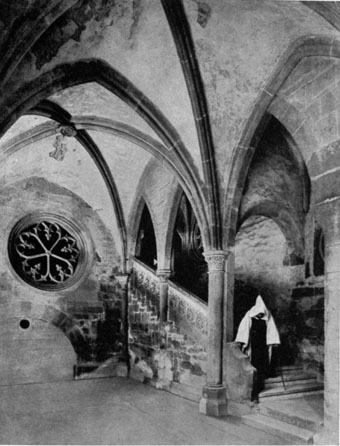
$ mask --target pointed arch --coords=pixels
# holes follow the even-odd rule
[[[0,122],[0,136],[4,133],[18,118],[47,97],[63,89],[88,82],[96,82],[114,94],[128,105],[147,122],[160,138],[169,154],[172,158],[177,170],[182,173],[194,207],[202,222],[203,232],[207,246],[211,247],[214,242],[208,211],[209,208],[207,186],[200,181],[197,170],[191,161],[191,157],[176,130],[155,105],[124,76],[104,61],[97,59],[88,59],[60,65],[21,86],[14,94],[6,99],[3,107],[4,113]]]
[[[224,249],[227,249],[234,245],[237,223],[240,202],[245,181],[256,146],[256,141],[259,137],[258,132],[264,129],[268,118],[267,111],[277,96],[281,87],[297,65],[304,57],[315,56],[323,56],[340,58],[340,42],[331,37],[325,36],[305,36],[293,42],[281,58],[278,66],[261,92],[258,99],[255,104],[249,118],[245,123],[243,132],[238,145],[234,148],[230,167],[228,175],[228,181],[224,198],[224,215],[223,219],[224,235]]]
[[[264,203],[259,203],[254,205],[249,212],[245,213],[242,218],[238,223],[238,230],[246,220],[251,216],[262,216],[274,221],[280,229],[286,240],[290,257],[290,265],[302,264],[304,259],[304,249],[303,228],[299,227],[294,219],[288,209],[282,208],[279,203],[271,202]]]
[[[89,154],[96,166],[106,185],[114,210],[120,235],[122,264],[121,265],[123,273],[126,267],[125,262],[127,246],[126,226],[122,207],[118,191],[114,179],[106,162],[98,147],[90,136],[86,130],[78,130],[75,136],[76,140],[82,145]],[[27,131],[8,141],[2,146],[3,154],[7,156],[23,148],[29,143],[31,144],[35,142],[58,133],[59,129],[55,122],[47,122],[37,126],[32,130]],[[44,116],[48,116],[55,121],[64,124],[72,125],[71,121],[67,121],[67,111],[61,114],[62,108],[59,115],[47,115],[36,109],[36,113]]]
[[[143,195],[140,195],[137,207],[133,211],[134,218],[130,220],[132,224],[130,230],[131,230],[130,245],[130,257],[136,257],[138,258],[149,266],[154,268],[158,265],[153,262],[158,259],[158,247],[157,232],[155,229],[155,219],[152,213],[152,208]],[[145,258],[145,247],[141,239],[139,240],[141,230],[146,229],[141,227],[144,222],[149,229],[148,234],[143,234],[148,237],[148,255],[150,258]],[[138,242],[141,242],[139,248],[138,246]],[[135,252],[140,249],[139,253]]]
[[[173,245],[173,238],[177,216],[177,214],[182,197],[184,193],[183,189],[179,185],[173,195],[171,206],[170,217],[168,223],[165,240],[164,242],[165,246],[164,257],[164,264],[163,268],[171,270],[171,260]]]

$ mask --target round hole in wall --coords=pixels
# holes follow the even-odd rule
[[[20,322],[20,327],[23,329],[28,329],[30,326],[30,321],[26,319],[22,319]]]

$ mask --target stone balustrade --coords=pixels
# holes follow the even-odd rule
[[[170,281],[169,282],[169,320],[182,324],[186,322],[185,326],[192,326],[192,328],[196,329],[200,332],[203,339],[207,337],[208,331],[208,320],[207,311],[208,309],[207,304],[189,292]]]

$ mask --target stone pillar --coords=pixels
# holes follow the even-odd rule
[[[199,409],[201,413],[213,416],[223,416],[227,414],[226,390],[222,383],[223,338],[223,323],[224,317],[223,310],[225,269],[226,251],[214,251],[205,253],[205,256],[208,263],[209,274],[208,297],[208,334],[207,381],[206,385],[203,389],[203,396],[200,402]]]
[[[157,270],[157,275],[159,279],[160,301],[159,305],[160,313],[160,322],[162,323],[167,322],[168,318],[168,278],[170,277],[171,271],[172,270],[166,269],[161,269]]]
[[[223,349],[223,383],[227,383],[227,358],[228,354],[227,350],[230,349],[229,343],[231,343],[234,339],[234,278],[235,260],[234,249],[230,249],[226,260],[225,273],[224,296],[224,333],[223,338],[224,342]]]
[[[224,299],[224,320],[225,334],[224,338],[226,342],[232,342],[234,339],[234,278],[235,262],[235,258],[234,249],[229,249],[226,261],[225,274]]]
[[[327,200],[317,205],[318,213],[318,219],[322,226],[324,231],[325,241],[325,317],[324,326],[325,334],[324,357],[324,425],[322,431],[315,435],[314,440],[314,444],[339,444],[339,307],[340,285],[340,196],[331,200]]]
[[[127,364],[129,365],[129,361],[128,338],[128,288],[129,274],[115,275],[123,290],[122,309],[122,330],[123,350],[123,354]]]

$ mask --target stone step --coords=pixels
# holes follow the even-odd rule
[[[257,413],[253,414],[245,415],[241,417],[242,422],[247,425],[277,436],[281,438],[294,444],[313,444],[313,437],[314,433],[311,431],[276,419]]]
[[[309,373],[305,372],[297,371],[298,372],[290,373],[282,373],[285,382],[302,380],[311,379],[316,379],[316,374]],[[281,374],[276,375],[278,376],[267,378],[264,382],[269,383],[282,382],[282,378]]]
[[[282,372],[287,374],[292,373],[300,372],[304,370],[303,369],[302,365],[282,365],[281,368]]]
[[[302,365],[298,364],[294,364],[296,365],[282,365],[281,369],[284,371],[290,371],[299,370],[303,370],[303,369]]]
[[[291,401],[282,402],[278,404],[277,400],[271,404],[272,403],[264,403],[258,405],[258,409],[261,414],[283,422],[297,426],[301,428],[316,432],[321,429],[322,423],[322,417],[318,416],[316,412],[309,409],[308,404],[301,410],[296,403],[295,407],[287,403],[292,403],[292,401],[297,401],[295,399]]]
[[[318,391],[323,389],[323,384],[316,382],[315,380],[305,383],[290,384],[286,385],[286,389],[279,387],[266,389],[259,393],[259,402],[264,398],[274,396],[294,394],[298,394],[306,392],[314,391]]]
[[[291,399],[297,399],[301,397],[302,396],[309,395],[307,396],[314,395],[323,395],[324,391],[323,390],[323,385],[321,389],[312,390],[308,390],[303,392],[299,392],[293,393],[285,392],[278,394],[273,393],[272,395],[266,396],[263,398],[259,397],[259,401],[261,402],[265,402],[269,400],[273,400],[277,401]]]
[[[305,378],[301,377],[297,379],[292,379],[288,380],[284,378],[284,384],[286,388],[288,388],[294,386],[302,385],[312,383],[310,384],[316,383],[316,381],[315,377],[309,377]],[[270,381],[266,380],[265,383],[265,390],[273,389],[278,388],[283,388],[283,386],[282,379],[275,381]]]
[[[127,366],[124,362],[120,362],[118,358],[114,357],[109,359],[102,363],[92,362],[86,362],[78,364],[74,366],[74,379],[78,380],[85,379],[94,379],[106,377],[127,376]]]

